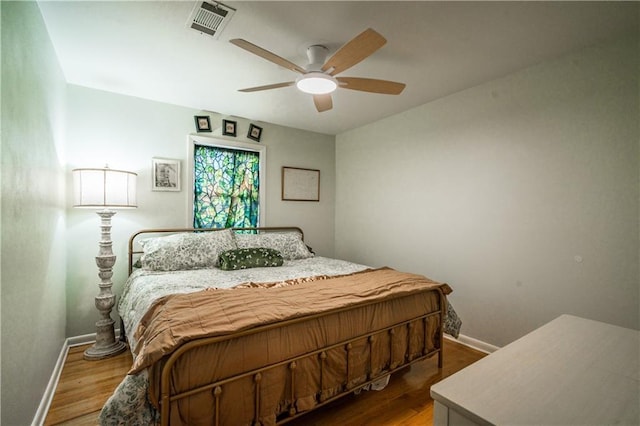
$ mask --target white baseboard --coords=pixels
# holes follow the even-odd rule
[[[452,340],[476,350],[489,354],[496,351],[500,348],[490,344],[473,338],[462,334],[459,335],[457,339],[451,336],[445,334],[445,338]]]
[[[70,348],[73,347],[92,343],[96,341],[96,334],[94,333],[72,337],[65,339],[51,376],[40,403],[32,422],[32,426],[39,426],[43,425],[45,420],[55,393],[62,371],[65,362]],[[116,339],[120,334],[118,329],[116,329]]]
[[[62,348],[55,365],[50,379],[48,383],[36,413],[32,422],[32,426],[38,426],[43,425],[57,387],[58,383],[68,352],[69,347],[68,343],[69,339],[65,339]]]
[[[93,343],[96,341],[96,333],[87,334],[68,338],[67,341],[69,347],[73,347]],[[119,335],[119,330],[116,330],[116,339]]]

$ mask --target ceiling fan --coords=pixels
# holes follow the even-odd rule
[[[335,76],[360,62],[372,54],[386,43],[386,39],[374,30],[370,28],[361,33],[341,47],[335,54],[325,61],[328,51],[327,47],[320,45],[310,46],[307,50],[309,64],[305,69],[273,53],[243,39],[231,39],[231,43],[273,63],[301,74],[295,81],[286,82],[254,87],[238,90],[242,92],[252,92],[280,88],[295,85],[301,91],[312,94],[316,108],[320,112],[332,109],[333,105],[331,93],[338,88],[342,88],[373,93],[398,95],[404,90],[406,84],[385,80],[354,77],[335,77]]]

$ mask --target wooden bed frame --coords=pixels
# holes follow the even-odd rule
[[[291,403],[285,414],[277,417],[276,424],[286,423],[311,411],[370,384],[411,364],[438,355],[438,369],[443,367],[443,326],[447,307],[446,296],[440,288],[430,291],[437,291],[439,296],[438,309],[432,312],[426,312],[404,321],[387,324],[383,327],[370,330],[363,334],[293,357],[283,359],[276,363],[247,371],[198,387],[177,393],[173,392],[171,378],[177,363],[195,349],[217,344],[283,327],[299,324],[305,321],[317,319],[323,320],[330,315],[335,315],[355,308],[345,308],[257,327],[229,335],[193,340],[182,345],[165,360],[159,378],[159,384],[161,425],[169,425],[173,403],[203,392],[210,392],[213,396],[215,407],[215,416],[210,424],[221,425],[219,405],[226,386],[234,381],[251,379],[253,383],[253,409],[254,425],[260,425],[259,414],[261,410],[260,388],[262,377],[272,369],[287,367],[286,389],[290,394]],[[297,366],[307,358],[314,358],[320,370],[315,372],[320,379],[320,385],[316,393],[317,405],[300,413],[296,409],[296,382]],[[340,392],[329,395],[325,394],[323,386],[328,351],[335,350],[342,347],[346,366]],[[364,381],[358,381],[357,385],[351,384],[353,378],[351,349],[356,341],[362,343],[363,339],[367,342],[368,365]],[[129,274],[133,269],[134,259],[143,252],[134,248],[138,238],[152,234],[164,234],[182,232],[201,232],[216,231],[220,229],[179,229],[149,229],[140,231],[132,235],[129,241]],[[383,372],[376,374],[372,372],[371,362],[373,358],[374,342],[382,337],[389,340],[389,359]],[[302,230],[296,227],[263,227],[259,228],[234,228],[235,231],[255,231],[259,233],[285,231],[296,231],[303,235]],[[437,320],[434,348],[427,349],[427,321]],[[411,330],[424,330],[423,347],[412,347]],[[407,351],[403,354],[394,354],[394,339],[405,338]],[[380,303],[379,301],[357,306],[358,308]]]

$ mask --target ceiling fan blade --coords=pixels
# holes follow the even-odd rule
[[[243,39],[233,39],[229,41],[235,45],[280,66],[293,71],[303,74],[306,72],[305,69],[273,53],[247,41]]]
[[[336,77],[339,83],[341,88],[375,93],[396,95],[401,93],[406,86],[405,84],[386,80],[352,77]]]
[[[322,71],[327,72],[331,75],[335,75],[355,65],[372,54],[386,43],[386,39],[374,30],[369,28],[341,47],[322,67]]]
[[[318,112],[323,112],[332,109],[332,98],[330,94],[325,94],[323,95],[314,95],[313,97],[314,103]]]
[[[248,88],[243,89],[239,89],[238,91],[243,92],[253,92],[273,89],[291,86],[295,84],[296,83],[292,81],[290,82],[286,82],[267,85]]]

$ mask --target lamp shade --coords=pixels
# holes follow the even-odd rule
[[[101,169],[95,168],[72,169],[74,190],[74,207],[84,207],[105,208],[109,207],[118,208],[133,208],[137,207],[136,195],[136,182],[137,174],[132,172],[103,168]]]

